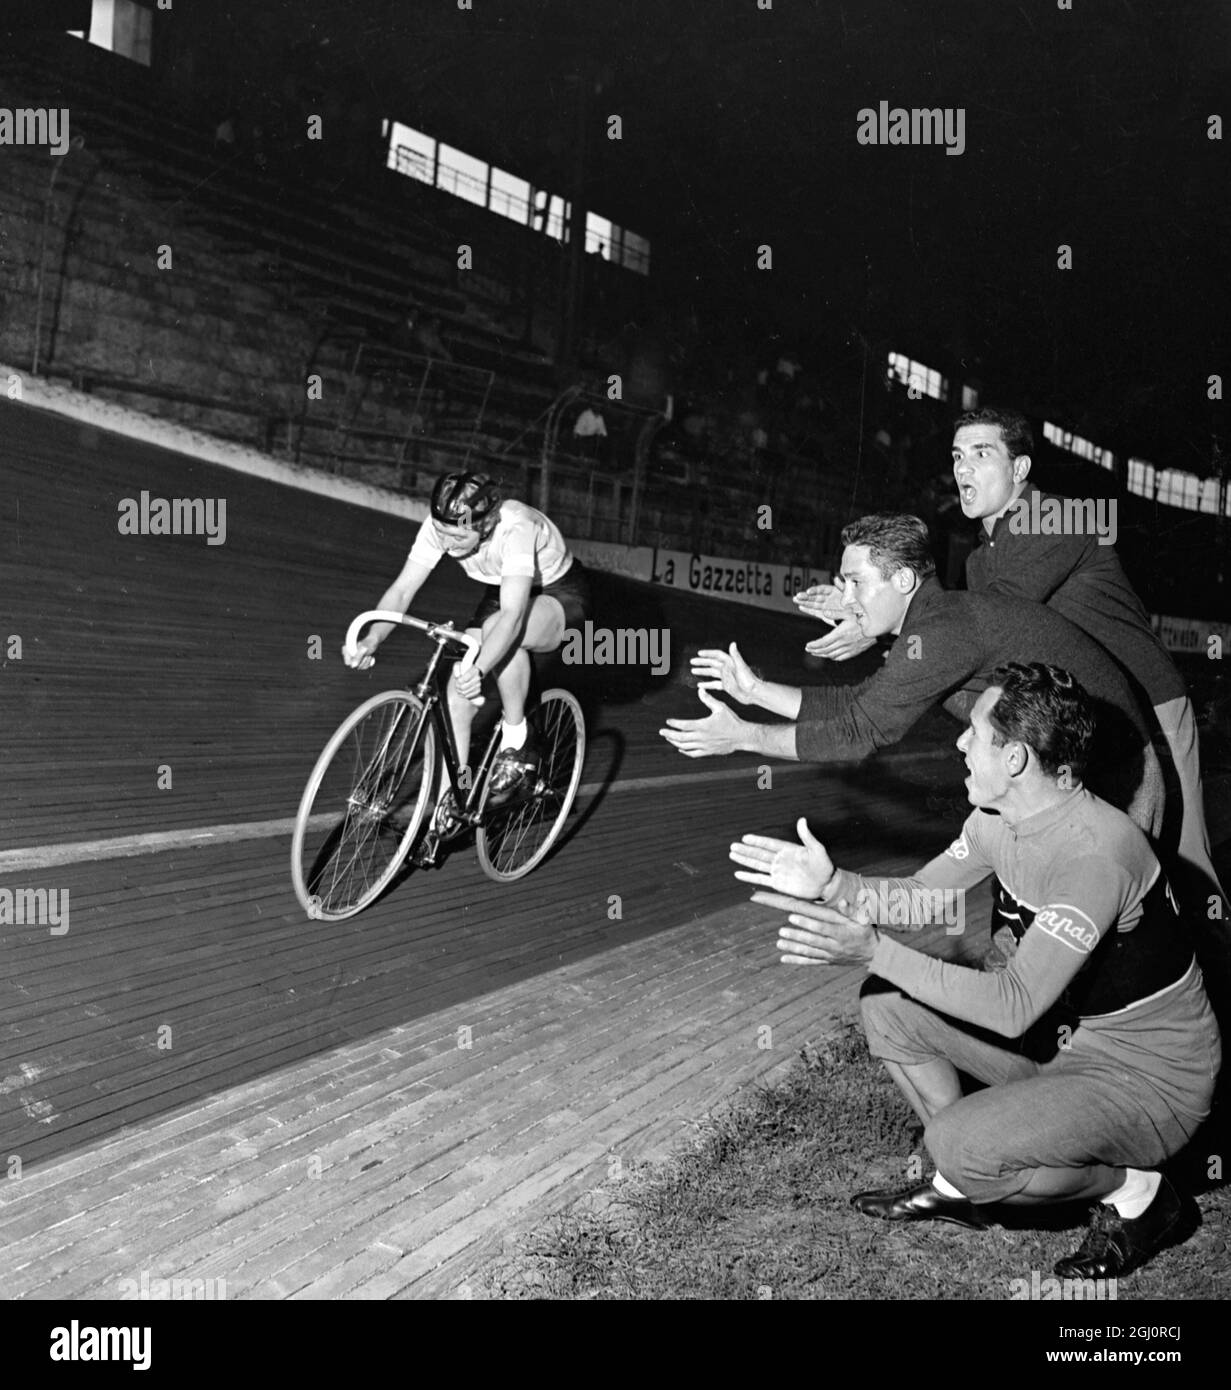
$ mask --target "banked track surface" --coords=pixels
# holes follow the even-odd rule
[[[778,995],[769,927],[757,924],[725,856],[728,842],[749,828],[784,834],[804,811],[845,862],[903,868],[944,843],[962,813],[956,759],[930,756],[952,738],[951,725],[931,721],[896,758],[848,771],[775,768],[767,790],[752,758],[685,761],[656,736],[663,717],[702,712],[686,683],[688,650],[735,640],[771,676],[800,679],[799,653],[811,624],[597,577],[601,623],[666,628],[672,635],[671,675],[607,668],[556,670],[587,704],[592,740],[575,828],[556,856],[518,885],[491,884],[463,848],[439,872],[414,875],[357,920],[331,924],[306,920],[290,892],[285,834],[7,874],[0,887],[68,890],[72,924],[64,936],[34,925],[0,927],[7,965],[0,987],[0,1110],[6,1155],[19,1155],[30,1178],[24,1208],[0,1218],[21,1249],[22,1293],[65,1289],[47,1216],[90,1202],[65,1196],[72,1165],[124,1150],[120,1172],[154,1164],[158,1182],[190,1190],[200,1154],[160,1159],[158,1146],[193,1122],[218,1153],[223,1188],[238,1163],[265,1170],[227,1120],[233,1100],[255,1134],[291,1124],[299,1096],[367,1067],[394,1067],[361,1123],[342,1110],[328,1133],[352,1155],[365,1151],[356,1134],[402,1135],[395,1115],[440,1085],[397,1069],[389,1036],[411,1036],[421,1065],[457,1049],[457,1028],[497,1036],[492,1019],[514,1018],[506,1060],[452,1055],[449,1090],[462,1131],[516,1088],[518,1041],[565,1038],[572,1057],[592,1023],[615,1051],[527,1108],[525,1120],[567,1134],[606,1095],[633,1094],[676,1064],[662,1042],[663,1011],[681,1005],[662,983],[674,975],[714,1028],[750,1028]],[[5,662],[4,850],[287,819],[322,742],[354,703],[413,669],[425,649],[394,637],[373,674],[344,669],[336,654],[348,617],[376,601],[410,544],[408,523],[271,484],[22,407],[0,406],[5,481],[0,496],[0,582],[23,659]],[[227,498],[227,543],[209,547],[201,537],[120,536],[116,506],[145,489],[155,496]],[[851,980],[836,976],[820,984],[796,981],[781,999],[802,1039],[850,995]],[[467,617],[475,589],[444,566],[417,607],[425,615]],[[286,1280],[256,1261],[247,1285],[254,1293],[331,1292],[329,1260]],[[696,1116],[728,1090],[729,1074],[690,1090],[682,1105]],[[178,1270],[228,1209],[199,1210],[196,1245],[175,1245]],[[416,1272],[360,1291],[420,1290],[426,1264]],[[416,1216],[445,1240],[436,1194]],[[394,1191],[365,1218],[379,1229],[398,1205]],[[619,1060],[640,1041],[644,1082]],[[101,1292],[99,1265],[71,1286]],[[80,1252],[67,1245],[59,1263],[80,1270]],[[741,1076],[771,1064],[752,1050]],[[662,1135],[652,1103],[640,1128]],[[323,660],[308,659],[313,636],[323,639]],[[711,958],[704,934],[720,923]],[[327,1201],[314,1224],[330,1231]],[[139,1139],[158,1133],[154,1154]]]

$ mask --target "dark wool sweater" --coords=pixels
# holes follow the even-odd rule
[[[861,684],[803,687],[795,745],[800,761],[854,760],[899,740],[928,709],[960,689],[985,690],[992,670],[1001,662],[1042,662],[1065,668],[1076,677],[1095,701],[1099,722],[1098,747],[1090,766],[1103,756],[1122,761],[1130,752],[1139,755],[1148,741],[1147,717],[1129,682],[1110,656],[1092,639],[1049,607],[1021,599],[943,590],[935,578],[927,578],[913,597],[901,629],[880,670]]]
[[[1011,529],[1012,510],[996,520],[990,537],[980,523],[979,544],[966,561],[966,580],[969,591],[1027,599],[1046,604],[1101,644],[1143,688],[1155,707],[1186,695],[1185,682],[1163,644],[1151,629],[1149,617],[1123,570],[1113,546],[1099,544],[1097,535],[1049,535]],[[1028,483],[1017,505],[1029,509],[1037,489]],[[1062,500],[1039,492],[1041,511],[1049,501],[1062,505]]]

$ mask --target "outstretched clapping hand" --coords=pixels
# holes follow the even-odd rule
[[[834,865],[824,846],[811,834],[805,818],[800,817],[796,827],[801,843],[797,844],[774,838],[748,834],[730,846],[730,858],[751,872],[735,871],[736,879],[800,899],[811,900],[818,898],[835,873]]]
[[[875,639],[864,635],[856,618],[843,605],[841,590],[832,585],[816,584],[794,596],[794,601],[800,611],[829,623],[834,628],[831,632],[806,644],[805,649],[809,654],[836,661],[843,661],[860,654],[875,645]]]
[[[836,661],[847,660],[868,650],[875,645],[875,639],[867,636],[862,632],[857,617],[844,618],[828,635],[805,644],[805,651],[809,654]]]
[[[707,718],[698,720],[667,719],[668,728],[660,729],[659,734],[686,756],[694,758],[730,754],[741,749],[743,736],[749,725],[738,717],[726,704],[714,698],[706,685],[698,687],[698,696],[712,712]]]
[[[817,583],[794,595],[793,601],[801,612],[834,625],[840,622],[849,615],[844,610],[841,590],[835,585]]]
[[[754,702],[758,679],[739,652],[733,641],[726,652],[716,649],[701,649],[691,660],[691,675],[699,680],[698,691],[720,689],[744,705]]]
[[[854,907],[843,898],[830,905],[805,901],[782,894],[759,892],[753,895],[754,902],[784,911],[788,914],[788,925],[779,928],[777,944],[783,964],[824,965],[866,964],[872,960],[877,947],[878,935],[873,925],[871,908],[863,899],[864,889]]]

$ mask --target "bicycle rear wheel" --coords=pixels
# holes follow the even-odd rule
[[[428,809],[436,782],[437,749],[435,731],[420,700],[406,691],[387,691],[364,702],[338,727],[318,759],[301,798],[292,843],[292,876],[296,894],[308,916],[335,921],[354,915],[378,897],[401,867]]]
[[[529,873],[545,858],[562,832],[576,796],[585,755],[585,723],[580,705],[572,694],[559,688],[546,691],[530,716],[543,761],[533,791],[506,806],[488,810],[490,783],[484,787],[481,809],[482,817],[476,840],[479,863],[485,875],[502,882],[515,880]]]

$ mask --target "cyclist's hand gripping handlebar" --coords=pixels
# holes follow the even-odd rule
[[[460,665],[462,672],[469,671],[474,664],[481,645],[478,640],[454,628],[451,623],[437,624],[391,610],[367,610],[356,616],[349,625],[343,650],[343,655],[348,664],[367,670],[376,660],[369,650],[366,660],[359,659],[359,632],[370,622],[386,622],[419,629],[434,640],[451,643],[466,649]],[[471,701],[477,706],[484,704],[483,697],[479,696]]]

